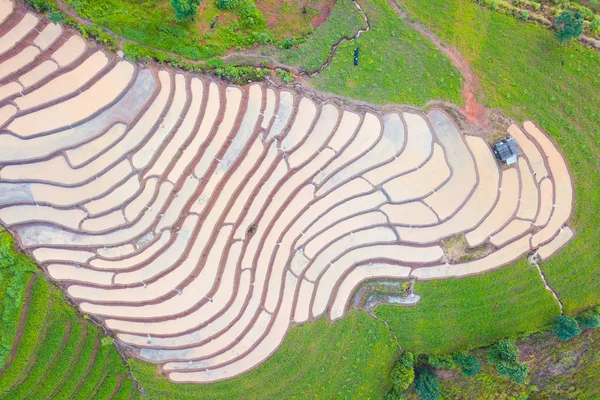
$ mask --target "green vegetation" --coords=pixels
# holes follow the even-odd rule
[[[56,3],[52,0],[26,0],[26,3],[33,7],[37,12],[44,13],[48,12],[55,11],[57,10],[56,5]]]
[[[456,359],[457,364],[459,365],[463,373],[467,376],[472,376],[477,374],[481,370],[481,366],[478,360],[473,356],[467,353],[462,353],[457,356]]]
[[[317,71],[322,65],[326,63],[331,53],[332,47],[337,43],[344,38],[351,38],[361,29],[365,29],[366,27],[364,19],[353,0],[338,0],[332,8],[331,13],[325,22],[318,26],[312,34],[302,43],[293,49],[285,50],[281,50],[277,57],[287,64],[298,67],[302,70],[311,73]]]
[[[409,386],[413,383],[415,375],[414,370],[414,355],[409,352],[404,352],[401,357],[396,363],[393,369],[391,374],[392,386],[392,391],[397,393],[401,393],[407,390]]]
[[[230,10],[234,8],[237,4],[237,0],[216,0],[216,7],[222,10]]]
[[[416,369],[415,382],[415,391],[421,400],[436,400],[440,398],[440,394],[439,381],[435,373],[431,370],[429,366],[424,366]]]
[[[461,77],[446,56],[442,54],[426,39],[407,25],[384,0],[358,1],[369,19],[371,29],[355,40],[343,43],[338,47],[330,65],[314,78],[314,85],[321,90],[379,104],[393,103],[423,105],[432,99],[452,101],[460,104]],[[359,67],[353,66],[353,54],[356,46],[361,46]]]
[[[575,43],[568,46],[561,45],[550,31],[534,24],[520,22],[511,17],[479,6],[468,0],[403,0],[403,4],[412,15],[428,26],[441,38],[459,50],[470,63],[475,73],[480,79],[486,106],[500,109],[516,121],[533,120],[553,138],[566,156],[573,178],[576,198],[575,209],[571,223],[577,233],[573,242],[541,266],[550,286],[556,291],[565,308],[565,312],[571,315],[594,306],[600,302],[598,264],[600,256],[600,195],[598,159],[600,152],[600,109],[596,106],[600,101],[600,54]],[[517,313],[505,317],[518,322],[522,316]]]
[[[436,368],[435,372],[439,379],[442,398],[455,400],[478,399],[492,400],[503,399],[570,399],[575,400],[600,398],[600,387],[597,383],[600,379],[600,359],[597,354],[600,349],[600,330],[588,330],[569,341],[561,341],[550,331],[539,333],[517,340],[516,344],[519,348],[521,362],[526,362],[529,368],[528,379],[525,383],[516,383],[507,376],[499,375],[495,367],[487,362],[487,350],[481,349],[470,353],[481,365],[481,371],[475,376],[469,376],[454,370]],[[418,399],[417,395],[411,387],[406,397],[411,400]]]
[[[258,399],[304,398],[309,399],[343,398],[372,399],[382,398],[391,386],[389,378],[398,349],[385,325],[362,312],[349,312],[347,317],[333,324],[324,319],[293,328],[287,335],[282,345],[275,354],[256,369],[234,379],[203,386],[199,391],[197,385],[171,384],[166,378],[157,376],[157,367],[137,360],[128,360],[132,371],[151,399]]]
[[[519,363],[519,349],[511,339],[503,339],[491,346],[487,353],[488,360],[489,364],[495,366],[497,371],[501,375],[508,375],[515,383],[522,383],[526,381],[528,373],[528,369],[527,365]]]
[[[294,81],[295,79],[294,75],[291,73],[287,71],[282,69],[278,69],[277,71],[277,75],[279,79],[285,83],[290,83]]]
[[[7,233],[0,231],[0,284],[4,291],[2,311],[2,345],[3,367],[0,371],[0,399],[72,399],[108,398],[122,387],[129,394],[134,387],[125,365],[114,346],[99,346],[101,330],[82,319],[64,298],[62,291],[45,280],[27,257],[15,251],[13,241]],[[9,301],[14,301],[14,307],[8,307]],[[29,300],[23,307],[23,301],[28,296]],[[122,382],[130,385],[117,386]]]
[[[600,327],[600,305],[594,309],[590,309],[585,311],[576,317],[578,323],[581,328],[596,328]]]
[[[192,20],[186,17],[184,21],[178,21],[168,1],[145,0],[141,1],[125,0],[107,0],[100,2],[93,0],[65,0],[79,15],[107,28],[119,35],[136,42],[156,49],[177,54],[189,60],[201,60],[225,53],[230,48],[247,48],[260,43],[271,43],[274,39],[267,28],[265,19],[252,0],[238,0],[232,10],[219,10],[213,0],[208,0],[202,3],[202,11]],[[177,2],[189,3],[189,0]]]
[[[578,336],[582,332],[578,324],[577,320],[571,317],[560,315],[556,319],[554,330],[558,338],[563,341],[572,339],[573,337]]]
[[[123,48],[124,55],[129,59],[135,61],[154,61],[160,64],[182,69],[188,71],[209,74],[236,84],[246,84],[253,81],[263,81],[271,72],[267,69],[250,66],[241,66],[226,64],[221,59],[212,59],[203,64],[193,63],[184,60],[180,57],[174,56],[142,46],[131,43],[126,43]]]
[[[573,37],[578,37],[583,33],[597,37],[600,33],[600,19],[598,15],[600,12],[600,1],[594,0],[591,2],[575,0],[576,1],[560,0],[539,0],[539,2],[528,0],[473,0],[479,4],[486,6],[495,11],[499,11],[526,20],[531,20],[540,23],[540,26],[551,27],[554,25],[560,26],[565,22],[560,20],[566,18],[572,28],[577,28],[572,31],[577,32]],[[570,39],[565,37],[566,41]]]
[[[563,11],[559,17],[554,21],[558,27],[557,32],[557,37],[561,42],[565,42],[578,37],[583,33],[584,24],[584,20],[583,15],[579,12]]]
[[[197,0],[171,0],[170,3],[175,12],[175,19],[178,21],[184,21],[192,19],[196,14],[201,1]]]
[[[0,293],[2,297],[0,304],[1,323],[0,336],[0,370],[4,367],[6,361],[9,355],[16,335],[25,297],[25,289],[28,283],[32,278],[32,274],[37,268],[34,263],[25,257],[21,257],[12,251],[12,240],[9,235],[5,233],[0,229]]]
[[[381,305],[375,311],[376,315],[388,322],[403,348],[409,351],[431,354],[433,353],[446,354],[490,344],[500,338],[513,336],[525,332],[533,332],[543,326],[551,324],[560,311],[557,303],[546,289],[536,270],[522,261],[513,266],[508,266],[486,274],[462,279],[451,279],[439,281],[416,282],[415,292],[423,296],[416,307],[404,307],[392,305]]]

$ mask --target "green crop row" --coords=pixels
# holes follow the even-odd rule
[[[28,370],[21,376],[22,382],[15,387],[10,392],[7,397],[11,399],[24,399],[33,398],[28,396],[42,380],[54,360],[59,357],[65,335],[68,331],[68,326],[62,320],[53,320],[46,333],[46,336],[40,340],[40,345],[37,351],[29,360]]]
[[[111,399],[113,393],[117,390],[117,386],[119,385],[119,378],[114,375],[109,375],[102,383],[100,387],[97,391],[93,397],[96,400],[107,400]]]
[[[100,346],[99,348],[91,369],[88,374],[82,382],[82,383],[78,390],[72,398],[72,400],[84,400],[91,399],[104,379],[108,375],[108,371],[105,370],[106,359],[109,355],[112,346]]]
[[[43,379],[39,384],[35,391],[30,396],[31,399],[43,399],[50,398],[51,394],[58,389],[70,373],[72,365],[76,359],[75,353],[79,345],[86,337],[83,331],[83,325],[73,323],[68,341],[65,346],[61,350],[58,358],[49,369]]]
[[[49,287],[46,281],[42,279],[37,279],[34,283],[32,289],[31,298],[28,305],[28,312],[20,341],[13,361],[0,377],[0,396],[6,398],[10,398],[10,389],[19,382],[19,379],[27,368],[30,359],[35,353],[43,328],[50,302],[50,292]]]
[[[79,384],[84,378],[89,365],[95,361],[93,358],[95,346],[97,342],[99,347],[99,330],[94,327],[88,326],[87,334],[81,350],[74,361],[74,366],[68,378],[58,392],[53,393],[53,400],[67,400],[74,394]]]
[[[64,347],[70,338],[66,337],[75,321],[74,314],[62,300],[62,293],[58,290],[51,287],[50,295],[51,297],[51,307],[47,313],[52,317],[48,322],[48,327],[44,329],[45,335],[39,338],[39,347],[29,361],[29,365],[26,372],[21,378],[22,380],[20,384],[12,389],[10,393],[10,399],[27,399],[34,398],[29,394],[35,390],[40,383],[47,380],[46,374],[52,371],[57,372],[54,362],[64,356],[63,353]]]
[[[24,255],[13,251],[14,242],[8,233],[4,232],[0,229],[0,275],[2,283],[2,299],[0,307],[1,316],[0,345],[0,368],[2,368],[11,350],[12,346],[18,327],[18,322],[21,316],[21,311],[24,298],[24,292],[28,282],[31,278],[31,274],[36,268],[34,264]]]
[[[9,354],[18,328],[18,322],[21,316],[22,304],[24,300],[24,290],[33,275],[20,272],[9,274],[0,269],[0,273],[3,277],[4,284],[5,288],[3,296],[1,321],[2,327],[0,331],[0,367],[4,366],[5,361]]]
[[[131,380],[123,380],[117,392],[113,397],[112,400],[129,400],[132,394],[132,390],[136,390]]]

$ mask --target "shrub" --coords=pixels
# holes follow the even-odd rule
[[[560,42],[564,42],[580,36],[583,32],[584,24],[584,20],[583,16],[580,12],[564,11],[560,15],[555,21],[557,27],[557,36]]]
[[[497,371],[501,375],[508,375],[511,379],[517,383],[523,383],[527,379],[528,371],[528,366],[518,363],[519,355],[519,348],[509,339],[503,339],[492,346],[488,351],[488,360],[490,364],[495,366]]]
[[[540,11],[541,7],[541,4],[533,1],[529,1],[527,4],[532,7],[535,11]]]
[[[574,318],[562,315],[559,315],[556,319],[554,330],[559,339],[565,341],[577,336],[582,332],[577,322]]]
[[[479,371],[481,367],[479,361],[473,356],[467,353],[468,354],[460,354],[456,357],[456,361],[465,375],[470,376],[476,375]]]
[[[240,27],[245,29],[250,28],[256,28],[262,26],[266,26],[266,20],[261,11],[256,7],[254,3],[249,0],[241,0],[237,2],[236,11],[240,18]]]
[[[456,368],[457,364],[455,358],[450,355],[429,355],[428,360],[429,364],[435,368],[452,369]]]
[[[285,83],[290,83],[294,81],[295,79],[293,74],[292,73],[282,69],[278,69],[277,72],[278,77]]]
[[[66,15],[59,11],[54,11],[48,14],[48,18],[52,23],[57,24],[61,24],[66,22]]]
[[[526,10],[520,10],[519,13],[519,18],[523,20],[528,20],[529,18],[529,12]]]
[[[103,337],[101,340],[101,345],[104,346],[109,346],[113,345],[114,341],[114,339],[110,337]]]
[[[594,34],[600,34],[600,17],[596,16],[594,19],[590,24],[590,28]]]
[[[216,0],[216,7],[222,10],[230,10],[234,8],[237,4],[237,0]]]
[[[192,19],[196,15],[198,8],[200,4],[200,0],[171,0],[171,5],[175,12],[175,16],[176,20],[181,21]]]
[[[385,400],[401,400],[405,398],[405,394],[400,392],[394,391],[396,390],[390,390],[392,391],[388,392],[384,399]]]
[[[53,1],[49,0],[26,0],[26,3],[32,7],[38,12],[43,13],[54,11],[58,10],[57,9],[56,5]]]
[[[595,309],[591,309],[584,312],[577,317],[576,318],[578,325],[582,328],[596,328],[600,327],[600,306]]]
[[[396,363],[393,369],[391,374],[392,386],[392,391],[400,393],[405,391],[411,385],[413,381],[415,376],[414,369],[414,355],[409,352],[404,352],[400,359]]]
[[[422,369],[417,369],[415,379],[415,390],[420,399],[425,400],[436,400],[440,398],[440,394],[439,383],[438,379],[434,372],[426,367]]]

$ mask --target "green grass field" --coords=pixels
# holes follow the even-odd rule
[[[446,354],[490,344],[500,338],[515,336],[520,333],[537,331],[540,327],[551,323],[560,312],[558,304],[544,286],[537,271],[524,261],[513,266],[502,268],[484,275],[471,277],[464,279],[452,279],[440,281],[417,282],[415,291],[422,296],[420,303],[413,307],[406,307],[387,305],[379,306],[375,312],[378,317],[387,321],[403,349],[413,352]]]
[[[461,77],[446,56],[440,53],[430,42],[404,23],[385,0],[360,0],[360,4],[370,20],[371,30],[362,34],[357,40],[343,43],[338,47],[331,64],[313,79],[315,87],[322,91],[379,104],[410,104],[422,106],[432,99],[460,103]],[[355,67],[353,63],[354,49],[360,45],[359,66]]]
[[[534,24],[519,21],[509,16],[480,7],[468,0],[402,0],[404,5],[412,15],[428,26],[445,41],[458,48],[471,64],[474,72],[480,77],[487,107],[498,108],[517,121],[532,119],[551,135],[566,156],[574,180],[576,199],[572,225],[577,232],[577,237],[568,247],[542,266],[549,282],[562,300],[566,312],[572,314],[600,302],[600,276],[598,269],[600,262],[600,143],[600,107],[600,54],[575,43],[561,46],[552,32]]]
[[[328,59],[331,53],[332,46],[343,38],[348,38],[353,36],[361,29],[365,28],[365,22],[362,15],[352,0],[338,0],[331,10],[331,13],[325,22],[318,26],[312,35],[310,35],[306,41],[295,48],[286,50],[281,50],[278,55],[281,60],[287,64],[301,68],[303,70],[311,73],[318,70]]]
[[[271,358],[254,370],[237,378],[204,386],[173,384],[157,374],[157,367],[137,360],[128,360],[131,369],[150,399],[303,399],[381,399],[389,389],[389,373],[399,351],[389,331],[384,324],[361,312],[352,312],[341,321],[331,324],[324,319],[293,328],[286,337],[282,345]]]
[[[13,241],[7,233],[0,231],[0,279],[4,291],[0,330],[2,334],[1,352],[2,360],[0,372],[0,399],[14,400],[21,399],[95,399],[110,398],[114,393],[124,399],[136,399],[140,395],[115,347],[111,345],[103,346],[100,341],[104,334],[102,330],[84,320],[64,298],[62,291],[48,282],[27,257],[13,250]],[[23,323],[20,337],[16,341],[19,324]],[[29,299],[23,309],[25,298]]]

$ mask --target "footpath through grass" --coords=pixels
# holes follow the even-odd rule
[[[286,337],[283,344],[271,358],[254,370],[237,378],[208,385],[173,384],[157,374],[157,367],[137,360],[128,360],[132,370],[150,399],[247,399],[382,399],[390,388],[389,375],[398,352],[398,348],[385,325],[362,312],[354,311],[342,320],[332,324],[325,319],[293,328]]]
[[[358,39],[340,44],[330,65],[314,78],[314,84],[319,90],[379,104],[409,104],[422,106],[431,100],[450,101],[456,103],[461,103],[461,78],[459,73],[453,66],[447,57],[440,52],[426,39],[407,25],[403,21],[388,4],[386,0],[358,0],[370,22],[371,30],[362,34]],[[354,51],[359,46],[359,66],[353,66]]]
[[[49,283],[26,256],[15,251],[13,247],[13,241],[8,234],[0,230],[0,280],[3,284],[0,347],[0,399],[53,399],[92,399],[109,398],[114,391],[122,398],[128,398],[138,392],[123,361],[110,341],[103,346],[100,339],[104,336],[102,330],[82,319],[64,298],[62,291]],[[27,296],[27,283],[31,280],[29,299],[24,309],[24,301]],[[16,341],[20,321],[24,323],[21,337]],[[21,311],[27,314],[21,319]],[[14,358],[8,356],[14,351]]]
[[[558,294],[564,304],[566,313],[573,314],[600,302],[600,106],[600,54],[575,43],[561,45],[552,32],[534,24],[519,21],[512,17],[483,8],[467,0],[401,0],[411,14],[432,29],[435,33],[460,51],[470,63],[476,75],[480,77],[487,107],[498,108],[517,121],[533,120],[553,138],[565,155],[574,180],[576,199],[572,224],[578,235],[569,246],[549,261],[541,265],[549,283]]]
[[[550,324],[560,312],[559,306],[542,282],[536,269],[522,261],[513,266],[505,267],[487,274],[463,279],[452,279],[437,281],[417,282],[415,291],[422,296],[418,305],[411,307],[384,305],[378,307],[375,312],[377,316],[387,321],[394,332],[403,349],[413,352],[446,354],[490,344],[500,338],[515,336],[520,333],[537,331],[541,326]]]

